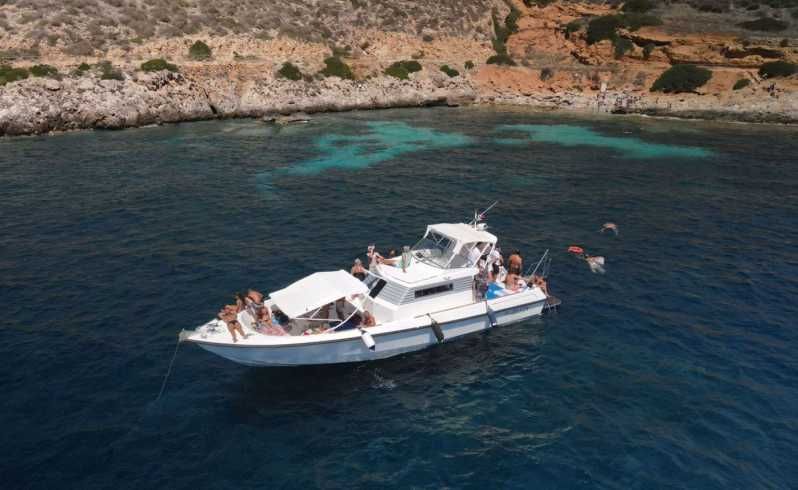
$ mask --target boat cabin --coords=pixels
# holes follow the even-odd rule
[[[479,225],[442,223],[428,226],[425,235],[410,251],[408,264],[401,265],[405,258],[399,258],[394,265],[381,264],[371,271],[366,281],[369,291],[365,305],[375,316],[380,323],[424,315],[428,313],[473,303],[476,297],[474,277],[480,272],[477,265],[482,256],[493,251],[498,238]]]

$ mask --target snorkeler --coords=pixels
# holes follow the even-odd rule
[[[585,253],[584,249],[581,247],[572,245],[568,247],[567,251],[586,261],[593,273],[599,273],[604,274],[605,272],[604,266],[605,262],[605,258],[602,256],[591,256]]]
[[[617,224],[610,222],[608,222],[603,224],[600,230],[601,234],[605,231],[609,230],[613,231],[616,236],[619,234],[619,230]]]

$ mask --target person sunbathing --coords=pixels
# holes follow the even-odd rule
[[[376,325],[376,320],[374,316],[369,312],[368,311],[364,311],[363,313],[361,326],[364,327],[372,327]]]
[[[286,336],[288,334],[282,326],[276,323],[272,317],[272,313],[270,309],[267,305],[263,305],[263,307],[259,310],[257,319],[256,320],[256,328],[261,334],[268,335]]]

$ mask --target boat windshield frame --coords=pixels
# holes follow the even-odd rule
[[[412,256],[421,262],[442,269],[452,269],[476,267],[477,263],[471,263],[470,252],[481,244],[480,256],[493,250],[496,244],[487,242],[463,243],[446,235],[434,230],[429,230],[411,249]],[[436,257],[423,252],[435,249],[440,253]]]
[[[431,266],[443,269],[449,268],[449,264],[454,255],[458,242],[450,237],[433,230],[429,230],[411,249],[412,256],[419,261]],[[433,256],[433,251],[438,251],[437,256]],[[429,251],[429,254],[425,254],[424,251]]]

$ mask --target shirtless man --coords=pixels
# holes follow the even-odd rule
[[[516,274],[521,274],[523,265],[523,260],[519,250],[514,250],[508,258],[509,272]]]

